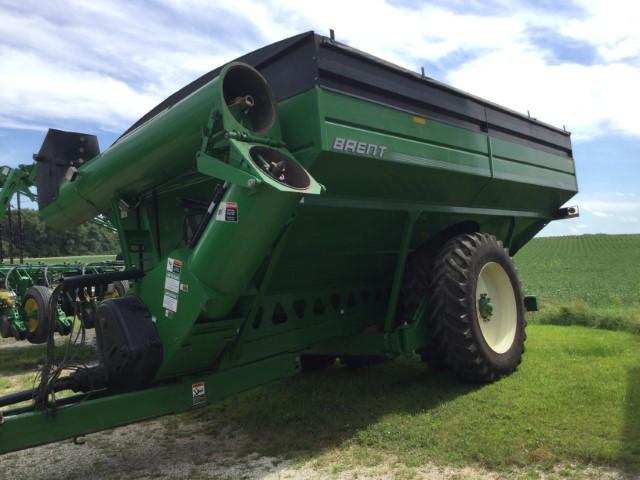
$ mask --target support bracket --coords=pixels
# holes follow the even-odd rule
[[[419,216],[419,212],[406,212],[406,219],[397,259],[393,282],[386,314],[384,326],[384,332],[387,333],[392,330],[397,308],[398,301],[402,285],[402,281],[413,232],[413,227]]]
[[[234,184],[249,188],[253,188],[262,182],[259,178],[243,170],[233,166],[203,152],[198,152],[196,156],[197,162],[197,168],[200,173]]]

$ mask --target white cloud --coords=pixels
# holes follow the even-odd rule
[[[137,91],[122,81],[90,71],[57,66],[42,60],[39,56],[4,47],[0,49],[0,71],[3,72],[0,91],[0,102],[3,106],[2,116],[15,124],[25,124],[32,119],[53,118],[61,119],[76,118],[102,125],[107,129],[115,129],[125,124],[132,118],[150,108],[159,101],[160,97]],[[24,72],[38,72],[34,75],[24,75]]]
[[[28,1],[21,13],[0,6],[0,102],[0,127],[40,129],[43,123],[90,122],[106,130],[120,132],[169,94],[212,68],[233,58],[237,52],[194,32],[178,29],[134,2],[122,3],[115,8],[110,2],[83,2],[65,1],[55,5],[38,3],[29,8]]]
[[[494,52],[467,64],[450,73],[448,79],[465,90],[474,90],[479,94],[520,111],[531,110],[531,115],[549,123],[567,126],[574,134],[574,138],[585,139],[615,131],[621,133],[640,136],[640,124],[635,118],[640,107],[640,96],[633,93],[640,83],[640,69],[620,63],[588,66],[573,64],[550,65],[546,63],[540,52],[526,51],[514,47]]]
[[[541,232],[540,236],[573,235],[585,233],[640,233],[640,199],[635,193],[613,192],[597,192],[588,194],[580,193],[570,200],[567,205],[578,205],[580,209],[580,218],[552,222]]]
[[[586,14],[574,16],[504,1],[501,14],[492,16],[457,12],[424,3],[402,9],[379,0],[307,2],[238,0],[229,4],[197,0],[172,0],[160,6],[130,2],[115,4],[101,0],[86,2],[68,0],[54,3],[23,2],[22,7],[0,8],[0,69],[0,100],[3,106],[1,125],[40,123],[41,118],[95,122],[110,129],[123,129],[155,103],[199,75],[253,48],[312,28],[325,33],[332,27],[341,41],[416,71],[425,60],[447,69],[448,55],[458,52],[475,52],[476,57],[454,68],[443,80],[474,93],[557,125],[566,124],[578,138],[589,138],[613,131],[640,136],[640,123],[635,118],[640,108],[640,95],[634,95],[640,80],[640,33],[637,27],[638,7],[631,2],[581,1]],[[530,28],[545,28],[593,46],[601,57],[598,65],[557,64],[530,40]],[[178,18],[188,19],[177,26]],[[220,25],[229,27],[220,34]],[[199,24],[199,29],[185,27]]]
[[[416,71],[425,59],[446,69],[449,55],[458,52],[475,52],[476,57],[449,71],[444,80],[460,88],[524,113],[528,111],[541,120],[559,126],[566,125],[574,134],[574,139],[587,139],[614,132],[640,137],[640,123],[636,119],[640,106],[640,95],[635,94],[640,81],[640,32],[636,21],[640,16],[640,4],[615,0],[611,2],[585,1],[579,4],[584,10],[584,15],[565,14],[504,2],[502,14],[492,16],[454,12],[424,3],[405,9],[393,7],[380,0],[361,2],[326,1],[321,3],[285,1],[261,3],[260,13],[255,17],[266,38],[277,39],[312,26],[326,33],[329,27],[335,28],[339,40]],[[537,46],[531,39],[531,28],[543,28],[591,46],[599,56],[595,65],[568,62],[560,63],[547,51]],[[207,1],[192,0],[185,8],[207,9]],[[243,0],[238,4],[241,9],[250,9],[253,4],[250,0]],[[273,18],[288,18],[287,22],[273,22]]]
[[[0,114],[0,126],[5,128],[19,130],[23,130],[46,131],[49,127],[44,123],[36,123],[32,120],[23,121],[14,119],[13,117],[7,117]],[[9,136],[9,133],[0,135],[0,137],[5,137]]]
[[[587,199],[580,202],[580,207],[598,216],[610,216],[616,214],[627,212],[633,212],[640,211],[640,201],[632,202],[634,201],[621,201],[598,199],[590,200],[587,198],[598,198],[597,194],[595,195],[584,195]]]
[[[637,120],[637,113],[640,106],[640,96],[636,93],[640,80],[640,30],[636,24],[640,14],[640,4],[616,0],[612,2],[590,1],[579,2],[585,10],[585,15],[570,19],[558,17],[555,22],[546,16],[539,16],[528,13],[515,13],[510,20],[520,26],[520,31],[533,26],[545,26],[566,37],[583,42],[593,47],[600,57],[594,65],[583,65],[567,61],[558,63],[549,58],[548,52],[533,45],[528,37],[522,34],[503,45],[495,45],[493,51],[461,66],[448,74],[447,80],[455,85],[522,112],[530,111],[533,116],[558,126],[565,125],[574,133],[574,139],[588,139],[613,132],[640,136],[640,124]]]
[[[580,0],[580,4],[590,13],[587,17],[568,22],[564,25],[562,31],[567,35],[574,38],[589,42],[596,46],[600,54],[606,62],[615,62],[635,57],[637,66],[640,62],[640,32],[638,28],[638,20],[640,16],[640,4],[626,0]]]
[[[575,139],[587,139],[616,132],[640,137],[640,95],[636,93],[640,85],[640,2],[582,0],[583,16],[533,8],[504,0],[501,13],[493,16],[475,14],[479,7],[461,12],[419,2],[405,9],[377,0],[302,2],[291,0],[241,0],[220,4],[206,0],[169,0],[162,5],[125,2],[114,4],[105,0],[45,2],[24,1],[9,7],[0,2],[0,126],[25,129],[65,128],[65,124],[89,123],[119,133],[161,100],[200,75],[244,53],[274,41],[311,29],[327,34],[333,27],[340,41],[415,71],[426,61],[447,72],[440,80],[521,112],[529,111],[540,120],[571,129]],[[551,223],[541,234],[550,235],[596,232],[621,233],[640,232],[640,199],[634,193],[604,192],[578,196],[569,203],[581,205],[581,218]],[[598,55],[593,66],[558,60],[550,52],[537,46],[531,38],[531,29],[549,30],[592,47]]]

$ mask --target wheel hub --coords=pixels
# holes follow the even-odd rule
[[[28,298],[24,304],[24,309],[28,331],[32,333],[36,331],[38,327],[39,323],[38,314],[38,306],[36,302],[33,298]]]
[[[476,308],[478,323],[486,344],[496,353],[503,354],[511,348],[515,339],[517,323],[517,305],[514,290],[511,281],[504,268],[498,262],[487,262],[482,268],[478,276],[476,288]]]
[[[482,293],[478,302],[478,307],[480,314],[481,318],[485,321],[489,321],[493,313],[494,306],[493,305],[490,298],[489,298],[487,293]]]

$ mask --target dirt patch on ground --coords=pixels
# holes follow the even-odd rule
[[[548,472],[516,470],[505,472],[494,472],[478,467],[454,467],[427,465],[417,468],[405,468],[391,457],[379,465],[344,469],[323,461],[311,460],[301,465],[292,463],[282,458],[263,456],[256,453],[245,454],[246,439],[237,429],[227,428],[213,435],[203,433],[197,424],[186,424],[179,421],[180,417],[167,417],[91,435],[83,439],[84,445],[74,445],[71,441],[61,442],[3,456],[0,462],[0,479],[28,478],[32,480],[47,479],[175,479],[223,479],[298,480],[331,479],[343,480],[372,479],[376,480],[409,479],[430,480],[453,479],[553,478],[628,479],[622,472],[611,469],[570,465],[559,466]]]

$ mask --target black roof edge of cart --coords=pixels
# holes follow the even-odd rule
[[[554,153],[573,156],[569,132],[437,81],[321,35],[308,31],[268,45],[240,57],[235,60],[250,64],[262,73],[270,84],[276,100],[280,101],[318,86],[442,121],[514,141]],[[223,67],[218,67],[195,80],[171,95],[143,116],[124,132],[118,140],[214,79]]]

